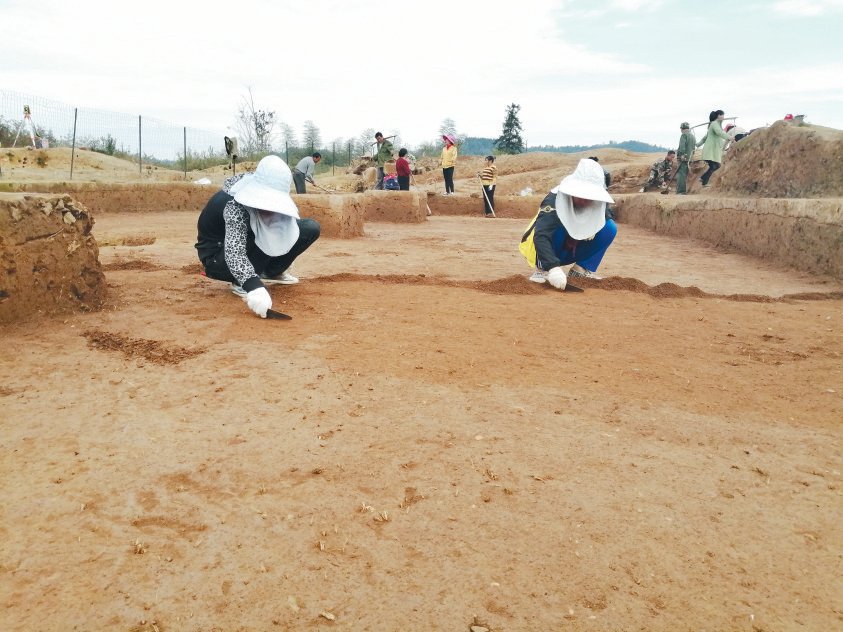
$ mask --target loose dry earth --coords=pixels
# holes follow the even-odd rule
[[[605,262],[606,283],[579,293],[560,293],[529,283],[513,246],[524,220],[434,217],[424,225],[367,224],[364,239],[319,241],[296,265],[301,284],[272,290],[276,308],[294,315],[288,322],[258,320],[224,285],[198,275],[193,212],[99,216],[94,230],[108,283],[109,303],[103,312],[29,320],[3,329],[0,371],[2,504],[0,508],[0,619],[4,630],[468,630],[472,624],[494,630],[829,630],[843,627],[841,472],[843,287],[832,281],[624,226]]]

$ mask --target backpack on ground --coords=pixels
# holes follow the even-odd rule
[[[385,190],[400,190],[397,175],[394,174],[384,175],[384,180],[383,184]]]

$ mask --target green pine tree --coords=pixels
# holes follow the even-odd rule
[[[514,154],[524,152],[524,142],[521,133],[522,129],[518,114],[521,106],[513,103],[506,107],[506,115],[502,130],[502,134],[495,142],[495,147],[501,154]]]

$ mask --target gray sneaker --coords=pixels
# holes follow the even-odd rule
[[[240,286],[234,283],[230,283],[230,289],[232,293],[244,299],[247,295],[247,292]]]
[[[270,277],[263,273],[259,276],[261,280],[268,284],[276,284],[291,285],[299,283],[299,279],[291,274],[287,270],[274,277]]]
[[[533,273],[529,278],[529,281],[542,284],[546,282],[548,272],[542,270],[536,269]]]
[[[587,278],[597,280],[602,280],[602,277],[598,275],[594,272],[584,268],[578,264],[574,264],[568,272],[568,277],[574,277]]]

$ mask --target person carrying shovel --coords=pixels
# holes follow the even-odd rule
[[[494,193],[496,185],[496,174],[495,157],[489,154],[485,159],[484,167],[477,175],[480,180],[484,199],[484,215],[488,218],[495,218],[494,205]]]
[[[228,178],[220,191],[213,195],[200,214],[197,225],[198,237],[195,247],[207,277],[229,282],[232,293],[242,298],[253,312],[264,319],[272,306],[272,299],[264,284],[296,284],[299,280],[287,271],[293,261],[316,241],[320,234],[320,224],[312,219],[301,219],[298,210],[289,193],[292,175],[288,165],[278,156],[271,155],[262,159],[254,172]]]
[[[293,177],[294,182],[297,194],[307,194],[305,181],[317,186],[314,180],[316,165],[320,162],[322,157],[320,152],[314,152],[311,156],[307,156],[303,158],[297,163]]]

